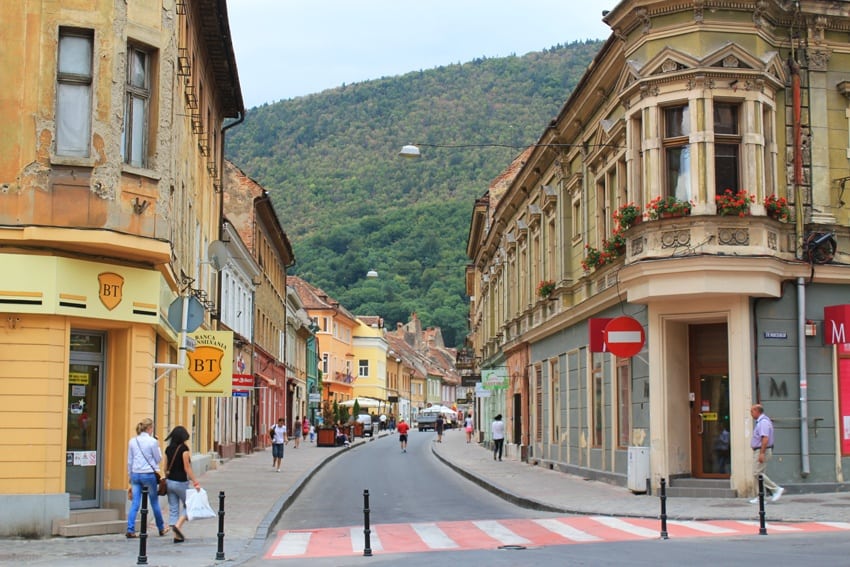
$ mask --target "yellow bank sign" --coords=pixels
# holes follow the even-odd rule
[[[194,351],[187,353],[187,361],[185,369],[178,370],[177,379],[177,395],[204,397],[231,397],[232,393],[233,343],[233,331],[197,331],[188,335],[195,340],[196,345]]]

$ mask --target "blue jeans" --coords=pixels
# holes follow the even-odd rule
[[[136,517],[139,511],[141,504],[142,490],[145,485],[148,489],[148,500],[150,509],[153,511],[158,530],[162,531],[165,527],[158,498],[156,477],[154,473],[132,473],[131,477],[131,481],[133,497],[131,507],[127,519],[127,533],[135,533],[135,527]]]
[[[186,492],[189,487],[189,481],[176,481],[168,479],[167,482],[167,492],[169,511],[169,525],[175,525],[179,519],[180,505],[182,505],[184,514],[186,509]]]

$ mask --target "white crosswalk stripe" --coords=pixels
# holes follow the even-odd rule
[[[670,520],[667,525],[674,526],[680,526],[706,533],[715,534],[738,533],[733,529],[704,522],[692,521],[678,521]]]
[[[290,532],[285,534],[276,545],[272,554],[279,557],[288,556],[299,556],[305,554],[309,545],[312,533],[310,532]]]
[[[783,525],[770,523],[766,523],[766,528],[776,531],[788,531],[786,532],[803,531],[799,529],[799,528],[787,525]],[[739,524],[750,527],[760,527],[760,523],[753,521],[738,521]]]
[[[420,523],[411,525],[413,529],[426,545],[432,549],[454,549],[460,546],[447,536],[443,530],[433,523]]]
[[[608,527],[627,533],[641,537],[648,538],[654,538],[659,537],[660,531],[651,530],[626,522],[628,521],[613,517],[593,516],[592,519]]]
[[[531,543],[529,540],[518,535],[503,525],[496,521],[476,521],[472,523],[490,537],[499,541],[504,545],[525,545]]]
[[[601,538],[585,532],[563,523],[555,519],[541,519],[533,521],[538,525],[560,536],[570,540],[580,542],[601,541]]]
[[[354,550],[363,550],[365,547],[365,535],[363,527],[352,527],[350,530],[350,538],[353,551]],[[370,529],[370,549],[373,551],[383,551],[383,546],[376,530],[374,529]]]

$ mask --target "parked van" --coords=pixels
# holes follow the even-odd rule
[[[359,414],[355,420],[363,425],[363,436],[373,436],[373,428],[371,415],[367,414]]]

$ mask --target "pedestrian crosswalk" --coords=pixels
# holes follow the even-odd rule
[[[472,550],[511,546],[537,547],[580,543],[656,539],[661,536],[661,521],[656,519],[630,518],[602,516],[573,516],[541,519],[513,519],[371,525],[369,537],[369,546],[373,554],[404,553],[449,550]],[[363,526],[280,531],[265,557],[271,559],[350,556],[363,554],[366,542]],[[759,533],[759,522],[725,520],[707,521],[669,521],[666,525],[669,538],[683,538],[754,535]],[[836,522],[809,522],[805,523],[767,523],[767,529],[769,534],[850,531],[850,523]]]

